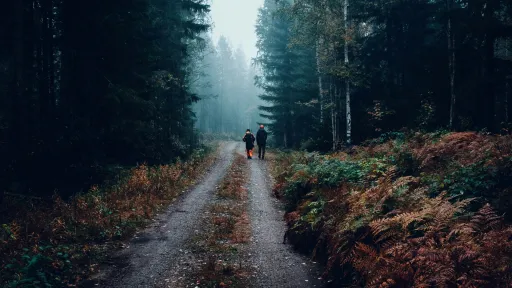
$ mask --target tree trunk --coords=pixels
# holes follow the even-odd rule
[[[48,0],[49,7],[47,7],[48,11],[48,24],[46,37],[48,38],[46,42],[47,43],[48,61],[48,76],[50,103],[50,115],[52,116],[52,120],[55,120],[56,91],[55,86],[55,63],[54,42],[53,38],[56,33],[55,33],[53,24],[54,20],[53,9],[53,0]]]
[[[12,18],[16,19],[14,27],[14,33],[13,50],[14,62],[13,69],[15,72],[13,81],[12,102],[11,100],[12,106],[10,113],[12,126],[10,127],[11,136],[9,141],[12,145],[9,150],[13,152],[18,151],[20,142],[19,138],[22,131],[17,130],[21,128],[21,124],[19,120],[21,109],[21,102],[23,98],[24,87],[23,82],[24,53],[23,55],[24,47],[24,10],[24,0],[14,1],[14,12],[15,16]]]
[[[285,127],[283,134],[283,140],[284,148],[288,148],[288,140],[287,133],[288,135],[287,131],[287,127]]]
[[[320,50],[319,52],[321,45],[321,39],[318,39],[316,45],[316,60],[318,79],[319,96],[320,112],[320,123],[324,123],[324,109],[323,102],[324,104],[323,97],[323,87],[321,70],[320,65],[321,61],[320,60]]]
[[[48,114],[50,123],[48,124],[51,126],[53,125],[53,121],[55,117],[55,105],[54,78],[54,48],[53,37],[54,33],[53,28],[53,0],[46,0],[46,25],[44,26],[45,32],[45,44],[44,49],[46,54],[45,56],[46,62],[45,67],[46,71],[45,76],[46,87],[48,95]]]
[[[336,112],[337,130],[337,135],[336,150],[340,149],[343,142],[342,137],[342,127],[343,119],[344,121],[346,115],[342,114],[343,109],[344,102],[343,104],[344,99],[343,99],[342,95],[344,91],[344,86],[341,80],[336,82],[337,87],[336,100],[337,114]]]
[[[486,82],[483,95],[480,96],[484,98],[485,104],[485,125],[490,131],[494,132],[496,127],[495,118],[495,103],[496,103],[494,87],[494,81],[493,77],[494,71],[494,66],[493,62],[494,52],[493,42],[491,39],[487,39],[485,46],[485,67],[485,76],[484,78]]]
[[[455,80],[456,67],[455,46],[455,42],[454,31],[452,25],[452,20],[451,11],[453,3],[453,0],[447,0],[447,9],[449,14],[447,28],[447,37],[449,57],[449,64],[450,86],[450,105],[449,126],[451,130],[455,130],[455,124],[454,122],[456,106]]]
[[[509,120],[509,88],[510,90],[509,83],[510,80],[508,75],[505,80],[505,88],[504,107],[504,122],[508,124]],[[505,56],[508,61],[509,52],[508,54],[508,38],[509,37],[505,38]]]
[[[505,123],[509,123],[509,92],[510,88],[509,79],[506,79],[505,88],[504,107],[504,121]]]
[[[485,84],[482,90],[481,96],[485,106],[484,124],[491,132],[495,132],[496,128],[495,118],[495,107],[496,103],[494,87],[494,49],[495,38],[494,31],[492,31],[492,26],[493,16],[495,9],[493,1],[489,1],[486,7],[484,15],[484,20],[486,27],[486,31],[484,41],[483,53],[484,63],[484,78]]]
[[[333,139],[333,150],[337,150],[339,141],[339,109],[340,107],[338,102],[339,100],[338,92],[339,93],[338,87],[338,83],[337,78],[335,78],[334,83],[334,91],[333,98],[334,96],[333,102],[335,127],[334,126],[335,134],[335,139]]]
[[[346,143],[350,145],[351,143],[351,105],[350,100],[351,102],[350,86],[349,77],[347,77],[345,81],[346,95],[345,94],[346,100]],[[348,0],[344,0],[344,20],[345,36],[344,59],[345,67],[347,70],[349,65],[348,44],[349,46],[348,39],[349,39],[348,34],[348,27],[349,29],[348,20],[348,8],[349,4]]]
[[[336,110],[336,104],[335,106],[336,101],[335,97],[336,93],[333,93],[333,78],[332,76],[330,77],[329,92],[331,103],[331,119],[332,137],[333,141],[332,146],[333,144],[333,150],[336,150],[337,134],[337,122],[335,110]]]
[[[39,101],[40,116],[39,120],[41,137],[46,137],[49,129],[48,117],[49,105],[49,86],[48,57],[48,46],[47,44],[49,40],[47,37],[48,33],[48,21],[47,8],[46,6],[48,1],[44,1],[38,9],[38,18],[42,19],[36,23],[38,28],[37,30],[39,41],[37,41],[37,54],[38,58],[37,64],[40,65],[39,70],[39,91],[40,103]]]

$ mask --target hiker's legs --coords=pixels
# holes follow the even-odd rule
[[[250,159],[251,154],[250,156],[250,150],[248,149],[246,149],[247,157],[247,159]]]
[[[258,145],[258,158],[261,158],[262,146],[260,145]]]
[[[264,159],[265,155],[266,145],[264,145],[260,147],[260,151],[261,149],[262,151],[261,159]]]

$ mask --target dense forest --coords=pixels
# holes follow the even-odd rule
[[[286,272],[287,280],[313,286],[305,263],[293,262],[293,250],[275,244],[281,240],[285,222],[276,220],[286,208],[284,241],[320,263],[323,276],[311,278],[339,287],[511,287],[512,271],[512,195],[512,0],[262,0],[252,32],[257,50],[253,56],[242,43],[214,30],[214,0],[137,0],[131,1],[13,0],[0,4],[0,258],[0,287],[81,287],[97,272],[109,253],[119,248],[129,252],[119,262],[137,258],[155,265],[125,266],[107,281],[123,286],[117,279],[168,283],[171,278],[212,287],[236,287],[242,283],[282,283],[271,272]],[[261,123],[270,134],[266,159],[244,159],[242,137],[246,129],[257,130]],[[234,28],[249,14],[234,9],[218,14],[231,19]],[[169,271],[181,256],[195,261],[182,276],[183,270]],[[137,230],[152,225],[140,239],[127,242]],[[196,245],[200,248],[182,253],[186,245]],[[286,207],[278,206],[273,196],[282,199]],[[158,276],[153,279],[153,268],[159,266]],[[245,265],[261,258],[260,265]],[[259,247],[244,255],[246,247]],[[267,266],[269,273],[256,273]]]
[[[68,194],[97,182],[117,166],[130,166],[144,162],[151,164],[168,162],[176,157],[185,157],[197,143],[193,125],[194,121],[192,106],[200,97],[188,87],[195,74],[191,68],[194,58],[207,42],[202,36],[209,27],[206,18],[209,8],[206,1],[110,1],[106,3],[99,1],[80,2],[61,0],[21,0],[4,2],[0,11],[0,143],[1,189],[26,194],[51,195],[57,188],[59,193]]]
[[[315,0],[277,1],[267,0],[260,12],[257,27],[259,54],[256,61],[263,70],[259,83],[265,92],[261,98],[271,104],[262,107],[263,114],[270,120],[277,143],[286,147],[321,148],[330,147],[336,149],[345,144],[357,143],[385,132],[394,131],[404,128],[430,130],[445,128],[453,130],[485,130],[491,132],[508,132],[510,120],[510,101],[512,74],[512,2],[496,0],[399,1]]]
[[[234,48],[224,36],[215,43],[209,33],[208,3],[204,1],[141,1],[104,5],[68,3],[64,0],[34,1],[25,0],[6,4],[1,13],[0,78],[1,97],[0,114],[1,189],[23,193],[51,194],[56,189],[71,194],[77,182],[91,184],[105,177],[119,166],[132,166],[139,162],[162,163],[190,154],[202,134],[235,135],[260,123],[268,123],[275,145],[290,148],[330,150],[403,128],[430,130],[445,128],[453,130],[479,130],[508,133],[512,71],[512,4],[508,1],[389,1],[385,2],[312,0],[284,1],[267,0],[260,10],[256,27],[258,56],[248,60],[241,48]]]

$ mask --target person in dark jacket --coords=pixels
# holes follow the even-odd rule
[[[243,141],[246,143],[247,159],[252,159],[253,150],[254,146],[255,138],[253,134],[251,132],[249,128],[248,130],[247,128],[246,133],[243,138]]]
[[[260,125],[260,129],[258,131],[256,135],[256,139],[258,147],[258,154],[260,155],[257,157],[263,160],[265,155],[266,144],[267,138],[267,133],[264,129],[264,125]]]

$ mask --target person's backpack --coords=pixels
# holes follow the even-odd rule
[[[251,133],[246,133],[243,138],[244,143],[245,142],[249,142],[250,143],[255,141],[255,138],[253,134]]]

